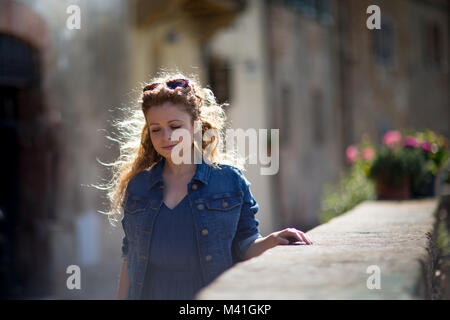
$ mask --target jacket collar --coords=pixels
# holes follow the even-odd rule
[[[149,189],[153,188],[157,183],[163,183],[162,170],[164,166],[165,162],[165,158],[160,159],[149,171],[150,172],[149,177]],[[197,165],[195,174],[192,179],[203,183],[207,185],[208,184],[211,167],[206,162],[202,161],[201,163]]]

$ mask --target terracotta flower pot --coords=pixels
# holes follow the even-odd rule
[[[394,186],[391,184],[385,182],[385,180],[380,177],[376,179],[376,183],[377,199],[380,200],[406,200],[410,198],[410,187],[409,180],[407,176],[399,186]]]

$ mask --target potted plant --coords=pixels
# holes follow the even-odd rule
[[[430,130],[423,130],[425,131],[420,131],[413,134],[410,139],[414,148],[421,150],[426,160],[425,171],[424,175],[415,181],[415,182],[412,186],[411,192],[413,198],[432,197],[439,193],[444,175],[443,171],[450,158],[449,147],[449,142],[445,137],[441,136]]]
[[[368,175],[376,184],[377,200],[405,200],[411,198],[411,185],[413,184],[423,176],[425,167],[426,160],[422,152],[418,149],[412,146],[412,142],[409,138],[403,139],[402,134],[398,131],[388,131],[383,138],[383,144],[377,152],[375,157],[370,167]]]

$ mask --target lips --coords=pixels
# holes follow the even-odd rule
[[[174,145],[164,146],[162,148],[167,150],[170,149],[171,149],[177,144],[172,144]]]

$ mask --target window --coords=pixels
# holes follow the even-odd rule
[[[424,66],[429,69],[438,70],[442,67],[442,51],[443,45],[442,32],[440,27],[437,23],[433,22],[427,22],[423,24],[422,37],[422,54]]]
[[[209,84],[211,88],[215,95],[217,102],[220,103],[230,102],[230,94],[231,96],[230,87],[230,67],[229,63],[226,59],[220,58],[216,56],[210,56],[208,63],[208,76]]]
[[[22,41],[14,37],[8,35],[0,34],[0,85],[15,87],[22,87],[35,84],[39,80],[38,73],[39,75],[37,55],[29,45]]]
[[[373,35],[373,49],[374,57],[377,63],[384,66],[388,67],[392,67],[394,64],[394,46],[395,42],[394,35],[394,28],[393,23],[385,18],[381,18],[381,29],[375,29],[370,31]]]
[[[315,18],[321,22],[326,24],[331,22],[331,0],[287,0],[287,4],[295,10],[300,12],[306,16]]]
[[[313,135],[313,143],[316,145],[324,145],[325,130],[323,110],[323,99],[322,92],[317,91],[313,93],[311,107],[312,105]]]
[[[291,130],[292,106],[292,96],[290,87],[284,84],[281,90],[281,98],[280,96],[281,105],[279,109],[281,113],[281,119],[280,136],[281,144],[286,145],[290,140]]]

